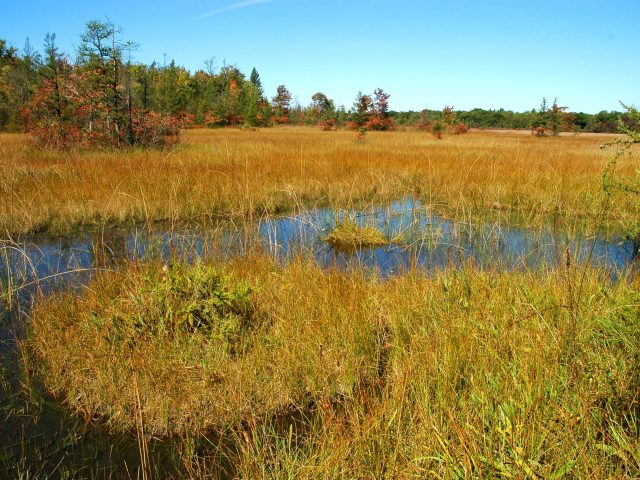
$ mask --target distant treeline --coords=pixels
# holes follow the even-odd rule
[[[533,109],[527,112],[517,112],[502,109],[494,110],[487,110],[478,108],[467,111],[456,110],[457,120],[465,123],[472,128],[479,128],[488,129],[492,128],[501,129],[529,129],[535,126],[540,116],[540,111]],[[572,131],[602,133],[612,133],[617,132],[620,118],[626,114],[615,111],[604,111],[594,114],[566,111],[562,131]],[[425,113],[415,111],[401,112],[391,111],[390,115],[396,125],[401,126],[414,126],[419,124],[424,117]],[[442,111],[432,110],[426,110],[426,117],[430,121],[442,120],[443,115]]]
[[[548,108],[544,99],[540,109],[523,112],[477,109],[453,112],[453,107],[436,110],[400,112],[389,111],[389,94],[380,89],[368,95],[358,92],[352,107],[338,106],[324,92],[316,92],[306,105],[294,104],[291,92],[282,84],[271,96],[264,92],[259,73],[254,68],[248,76],[232,65],[217,66],[213,60],[205,62],[206,68],[192,72],[174,62],[146,64],[132,61],[136,44],[120,39],[120,30],[109,22],[89,21],[86,26],[73,60],[57,47],[54,35],[46,35],[42,54],[27,41],[21,52],[0,38],[0,131],[29,131],[43,142],[59,146],[70,144],[121,145],[162,145],[175,136],[179,128],[186,126],[269,126],[283,124],[299,124],[318,125],[327,130],[340,127],[364,130],[385,130],[397,127],[418,127],[439,134],[446,129],[463,133],[467,127],[484,128],[531,129],[542,134],[553,131],[616,132],[618,127],[620,112],[572,113],[554,103]]]

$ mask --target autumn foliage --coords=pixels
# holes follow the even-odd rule
[[[468,124],[459,120],[456,112],[453,106],[445,106],[441,112],[434,112],[430,120],[430,113],[427,109],[421,110],[419,120],[416,124],[418,129],[429,132],[437,139],[442,139],[444,135],[448,133],[456,135],[460,135],[468,133],[470,128]]]
[[[353,130],[357,130],[361,128],[368,130],[384,131],[393,129],[394,124],[389,111],[389,95],[380,88],[374,90],[374,95],[364,95],[359,92],[354,103],[350,121],[346,123],[347,128]]]
[[[24,127],[43,147],[56,149],[139,146],[146,147],[163,147],[177,142],[179,130],[186,117],[159,113],[142,108],[136,103],[132,86],[132,68],[130,60],[125,66],[122,58],[127,45],[116,38],[117,30],[111,23],[93,21],[88,23],[79,51],[77,63],[72,65],[56,48],[54,35],[46,38],[46,60],[42,66],[43,79],[20,111]]]
[[[27,131],[45,148],[57,149],[137,146],[150,147],[163,147],[177,143],[180,127],[186,122],[187,118],[146,111],[132,107],[119,117],[125,121],[119,122],[110,109],[102,100],[101,91],[91,87],[92,72],[79,73],[74,67],[67,66],[68,75],[63,79],[44,81],[21,112]]]
[[[462,122],[458,122],[453,126],[452,131],[454,134],[459,135],[468,133],[469,129],[468,125]]]

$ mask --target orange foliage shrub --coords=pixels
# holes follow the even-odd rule
[[[383,131],[392,129],[393,125],[392,119],[388,117],[375,116],[365,123],[365,126],[368,130]]]
[[[454,125],[453,129],[453,133],[457,135],[466,134],[469,130],[469,126],[463,122],[459,122]]]
[[[43,147],[53,149],[111,147],[138,146],[158,147],[171,145],[177,142],[180,128],[189,119],[143,111],[123,104],[115,114],[110,105],[106,105],[104,92],[94,87],[97,73],[93,71],[79,72],[68,66],[68,73],[54,80],[48,79],[44,81],[21,112],[26,129]]]
[[[318,126],[324,131],[330,131],[335,129],[336,127],[336,119],[334,118],[328,118],[330,119],[323,120],[318,123]]]

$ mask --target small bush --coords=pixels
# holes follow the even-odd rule
[[[319,122],[318,125],[323,131],[330,131],[335,129],[336,127],[336,119],[334,118],[328,118],[330,119],[326,119]]]
[[[546,136],[546,130],[544,127],[540,126],[533,128],[532,133],[534,135],[538,137],[542,137]]]
[[[356,122],[352,121],[348,121],[345,123],[345,127],[349,130],[353,131],[357,131],[360,128]]]
[[[393,125],[392,119],[388,117],[374,116],[370,120],[366,122],[364,126],[369,130],[376,131],[384,131],[392,129]]]
[[[137,288],[139,293],[130,302],[128,315],[102,320],[113,322],[113,329],[121,335],[125,331],[127,337],[131,338],[140,336],[159,335],[175,338],[184,334],[199,332],[221,343],[226,351],[234,351],[243,332],[248,331],[257,317],[250,301],[251,287],[243,284],[233,284],[229,277],[213,268],[207,268],[200,263],[188,268],[181,266],[163,267],[161,275],[153,272],[142,275]]]
[[[465,134],[469,132],[469,126],[463,122],[459,122],[454,125],[453,129],[453,133],[457,135]]]
[[[354,137],[354,141],[359,144],[364,144],[366,140],[366,136],[367,130],[365,127],[359,127]]]
[[[446,130],[446,126],[445,125],[442,121],[438,120],[435,121],[430,124],[430,130],[434,137],[438,139],[442,139],[443,135]]]

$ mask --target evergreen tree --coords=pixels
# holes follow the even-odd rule
[[[255,67],[254,67],[251,72],[249,81],[253,85],[254,85],[259,93],[260,97],[262,98],[264,94],[262,85],[259,73],[258,72]]]
[[[369,95],[364,95],[359,91],[356,97],[352,110],[352,120],[357,127],[364,127],[369,120],[370,116],[370,111],[372,104],[372,99]]]
[[[553,103],[551,107],[547,111],[547,123],[548,127],[551,131],[553,136],[558,136],[564,121],[565,113],[568,107],[562,107],[557,104],[557,97]]]

